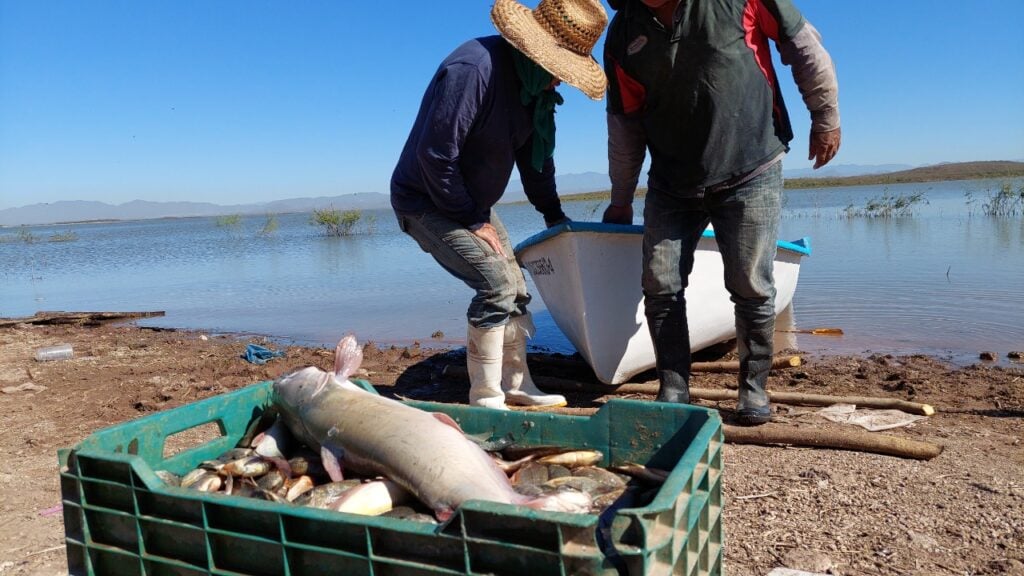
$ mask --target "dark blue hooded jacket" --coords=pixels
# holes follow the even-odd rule
[[[522,105],[519,97],[520,85],[511,54],[514,49],[499,35],[470,40],[459,47],[442,62],[426,90],[416,119],[391,180],[391,204],[398,214],[438,212],[474,230],[489,220],[490,210],[502,196],[509,181],[513,166],[517,166],[527,197],[549,224],[564,217],[556,191],[554,160],[548,159],[540,173],[532,167],[532,108]]]

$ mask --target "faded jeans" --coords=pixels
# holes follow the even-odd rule
[[[712,223],[724,266],[724,282],[734,304],[738,351],[740,364],[738,410],[759,408],[768,404],[765,386],[772,359],[775,314],[774,307],[775,293],[773,267],[780,216],[782,186],[781,161],[763,173],[738,186],[692,198],[680,198],[652,188],[647,193],[644,214],[643,265],[642,285],[645,299],[645,310],[656,354],[657,372],[663,385],[677,388],[688,385],[691,359],[684,293],[694,262],[694,253],[705,226]],[[691,302],[690,306],[700,306],[701,302]]]
[[[424,251],[432,255],[441,266],[476,292],[466,313],[469,325],[481,328],[489,328],[506,324],[510,317],[524,314],[531,297],[527,292],[524,275],[516,260],[506,230],[493,209],[490,214],[490,223],[497,231],[506,256],[500,256],[485,242],[461,224],[438,213],[410,214],[397,214],[400,228],[414,239]]]

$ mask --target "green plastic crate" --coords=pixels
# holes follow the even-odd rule
[[[439,526],[389,518],[361,516],[165,486],[153,473],[161,468],[181,474],[235,446],[270,404],[271,382],[263,383],[101,430],[59,454],[67,555],[70,574],[156,575],[235,574],[300,576],[330,574],[370,575],[505,574],[555,575],[598,574],[660,574],[709,575],[722,573],[723,533],[721,513],[722,427],[717,412],[696,407],[615,399],[589,418],[520,411],[496,411],[459,405],[409,402],[420,408],[447,413],[469,434],[492,433],[495,438],[511,433],[525,445],[552,444],[599,450],[606,456],[602,466],[633,462],[673,471],[652,502],[642,507],[613,509],[600,516],[538,511],[510,505],[478,501],[465,503],[447,524]],[[167,437],[201,426],[211,429],[214,423],[222,436],[164,458]]]

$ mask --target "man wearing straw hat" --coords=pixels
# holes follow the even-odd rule
[[[608,20],[598,0],[542,0],[533,11],[513,0],[496,0],[490,16],[500,35],[473,39],[456,48],[441,64],[428,85],[416,119],[391,180],[391,201],[402,229],[443,267],[476,291],[468,309],[467,361],[470,380],[470,405],[507,410],[507,404],[538,406],[564,406],[565,397],[538,391],[530,376],[526,361],[526,339],[534,329],[527,307],[530,297],[504,227],[492,208],[503,194],[515,165],[518,169],[526,195],[549,227],[566,220],[556,191],[553,153],[555,142],[554,108],[563,101],[554,88],[562,81],[575,86],[592,99],[600,101],[607,86],[604,72],[590,54]]]
[[[837,80],[831,58],[822,46],[818,32],[788,0],[612,0],[617,11],[605,42],[605,68],[610,81],[608,108],[609,171],[612,182],[612,199],[602,221],[631,224],[633,196],[647,149],[652,154],[644,212],[643,269],[642,281],[646,315],[654,344],[660,385],[658,401],[689,402],[690,349],[684,294],[697,243],[709,223],[713,225],[725,269],[724,281],[734,303],[740,367],[736,423],[756,426],[772,419],[765,387],[773,353],[775,287],[772,274],[781,206],[781,160],[793,135],[772,62],[769,40],[773,40],[792,73],[811,116],[810,155],[817,169],[832,160],[840,145]]]

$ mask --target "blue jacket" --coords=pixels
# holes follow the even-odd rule
[[[409,214],[439,212],[471,229],[475,229],[488,222],[490,210],[502,196],[509,181],[513,166],[517,166],[527,197],[549,224],[564,217],[556,191],[554,161],[549,159],[540,173],[532,168],[532,108],[523,106],[519,98],[520,84],[512,59],[511,46],[499,35],[470,40],[459,47],[442,62],[427,88],[416,119],[391,179],[391,204],[396,213]]]

